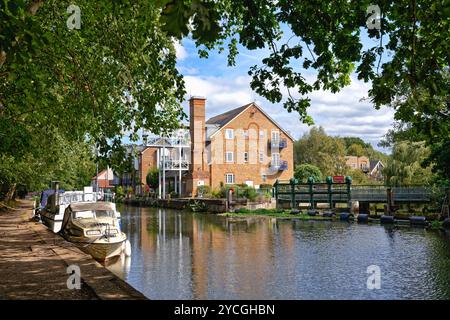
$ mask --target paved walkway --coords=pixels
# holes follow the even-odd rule
[[[49,230],[43,225],[32,219],[31,201],[20,201],[15,210],[0,211],[0,299],[146,299],[143,295],[114,275],[100,264],[75,246]],[[68,289],[67,280],[69,276],[66,272],[68,266],[73,264],[78,265],[81,271],[82,284],[80,289]]]

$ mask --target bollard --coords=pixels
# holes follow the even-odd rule
[[[349,221],[352,216],[351,213],[347,212],[341,212],[339,216],[341,221]]]
[[[443,223],[443,227],[446,229],[450,229],[450,218],[445,218],[447,219],[444,219]]]
[[[385,224],[393,224],[395,222],[394,217],[395,216],[386,215],[382,215],[380,219],[380,223]]]
[[[369,215],[367,214],[358,214],[357,219],[358,222],[361,223],[367,223],[368,221]]]
[[[322,216],[325,217],[331,217],[335,215],[334,212],[330,211],[327,211],[323,212]]]
[[[422,216],[412,216],[408,219],[410,220],[410,224],[413,225],[424,226],[428,225],[428,222],[426,221],[426,217]]]

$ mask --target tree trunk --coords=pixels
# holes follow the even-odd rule
[[[16,183],[12,183],[14,184],[11,184],[5,198],[5,203],[7,204],[12,200],[14,195],[15,195],[16,187]]]

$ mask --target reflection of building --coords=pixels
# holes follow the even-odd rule
[[[128,177],[136,193],[141,194],[149,190],[146,181],[147,173],[153,168],[157,168],[159,185],[157,191],[164,199],[166,194],[172,191],[185,196],[197,195],[197,187],[204,185],[216,188],[223,184],[246,184],[258,188],[262,184],[272,184],[278,179],[290,179],[293,175],[293,138],[283,129],[260,107],[253,102],[235,109],[230,110],[206,120],[205,115],[205,98],[199,97],[192,97],[189,102],[190,106],[190,120],[189,127],[179,129],[166,136],[144,136],[144,146],[136,146],[137,153],[134,157],[134,173]]]

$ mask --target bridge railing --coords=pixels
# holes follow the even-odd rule
[[[312,180],[307,183],[299,183],[294,179],[287,181],[277,181],[274,186],[274,193],[277,200],[290,201],[292,207],[296,206],[298,202],[308,202],[312,207],[316,203],[329,203],[331,207],[335,202],[345,202],[354,201],[380,203],[387,203],[389,196],[395,202],[429,202],[431,198],[431,189],[424,186],[412,186],[390,187],[382,185],[351,185],[351,179],[347,180],[346,183],[335,183],[328,180],[326,183],[314,183]]]

